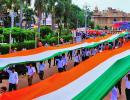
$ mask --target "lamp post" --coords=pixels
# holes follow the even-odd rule
[[[53,8],[52,6],[53,17],[51,18],[54,18],[52,23],[54,24],[54,28],[52,25],[53,28],[51,29],[55,30],[55,17],[56,19],[55,12],[55,6],[59,5],[58,4],[58,2],[55,2]]]
[[[14,26],[14,18],[18,15],[13,11],[15,10],[11,10],[9,15],[11,18],[11,28],[9,36],[9,41],[10,47],[9,45],[9,50],[11,50],[12,38],[12,33],[11,35],[12,29]]]
[[[53,10],[54,10],[54,29],[55,27],[55,16],[56,18],[55,13],[55,6],[59,5],[58,4],[58,2],[55,2]],[[60,36],[60,32],[58,31],[58,47],[60,43],[60,39],[59,38],[60,38],[59,34]]]

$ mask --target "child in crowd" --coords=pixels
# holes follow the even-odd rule
[[[80,57],[78,53],[74,56],[74,66],[77,66],[80,62]]]

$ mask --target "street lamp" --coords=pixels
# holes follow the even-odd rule
[[[57,6],[58,4],[58,2],[54,2],[56,3],[53,5]]]
[[[58,4],[58,2],[55,2],[54,7],[54,28],[55,26],[55,8]],[[59,37],[60,34],[58,30],[58,47],[60,43],[60,35]]]
[[[52,29],[56,30],[55,29],[55,6],[59,5],[58,4],[58,2],[55,2],[53,7],[52,8],[54,16],[53,15],[54,19],[53,18],[54,21],[53,23],[54,27]]]
[[[15,10],[10,10],[10,14],[9,15],[11,18],[11,28],[9,38],[9,43],[10,45],[9,50],[11,50],[12,38],[12,33],[11,35],[12,29],[14,26],[14,19],[17,15],[18,14],[13,11]],[[15,5],[12,5],[12,9],[14,6]]]

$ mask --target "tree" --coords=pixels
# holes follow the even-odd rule
[[[35,0],[35,10],[37,14],[38,18],[38,31],[40,34],[40,27],[42,16],[42,14],[44,10],[44,6],[43,6],[46,1],[47,0]]]
[[[83,26],[82,25],[84,21],[83,15],[84,16],[83,10],[82,10],[77,6],[73,4],[72,3],[70,10],[70,14],[69,18],[70,28],[77,28],[77,24],[76,26],[77,21],[79,21],[79,26]]]
[[[26,28],[30,28],[32,23],[35,23],[34,13],[35,14],[33,9],[28,7],[27,5],[26,8],[25,6],[23,11],[24,15],[24,18],[26,18],[22,20],[24,21],[25,19],[26,23],[25,28],[28,29]]]
[[[98,30],[100,30],[102,28],[98,25],[96,25],[95,29]]]
[[[5,5],[5,1],[4,0],[0,0],[0,15],[3,14],[6,9]],[[0,17],[2,17],[1,15]]]
[[[20,0],[20,19],[19,24],[20,28],[22,28],[22,24],[23,16],[23,2],[26,0]]]
[[[7,16],[10,14],[6,11],[8,10],[12,10],[18,14],[18,11],[20,7],[20,3],[19,0],[4,0],[3,4],[5,9],[7,10],[3,12],[7,14],[9,14]],[[4,19],[4,24],[6,24],[8,26],[9,23],[11,25],[10,21],[11,22],[8,17],[6,19]]]
[[[57,5],[57,1],[59,0],[48,0],[48,10],[51,14],[52,18],[52,30],[56,29],[55,28],[55,8]]]
[[[72,0],[63,0],[63,2],[65,7],[64,16],[63,14],[64,18],[64,24],[65,28],[69,29],[69,20],[71,11],[69,10],[71,10]]]
[[[58,25],[59,31],[59,33],[61,33],[62,27],[63,17],[65,10],[65,6],[63,2],[59,0],[57,3],[58,3],[56,7],[55,6],[55,11],[56,21]]]

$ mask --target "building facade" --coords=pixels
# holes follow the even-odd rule
[[[117,22],[126,21],[130,21],[130,13],[126,13],[122,11],[116,9],[112,9],[110,6],[107,10],[99,11],[98,7],[95,7],[95,10],[93,12],[92,21],[94,21],[96,27],[98,25],[102,27],[108,26],[106,27],[112,27],[113,26],[113,22],[119,21]]]

